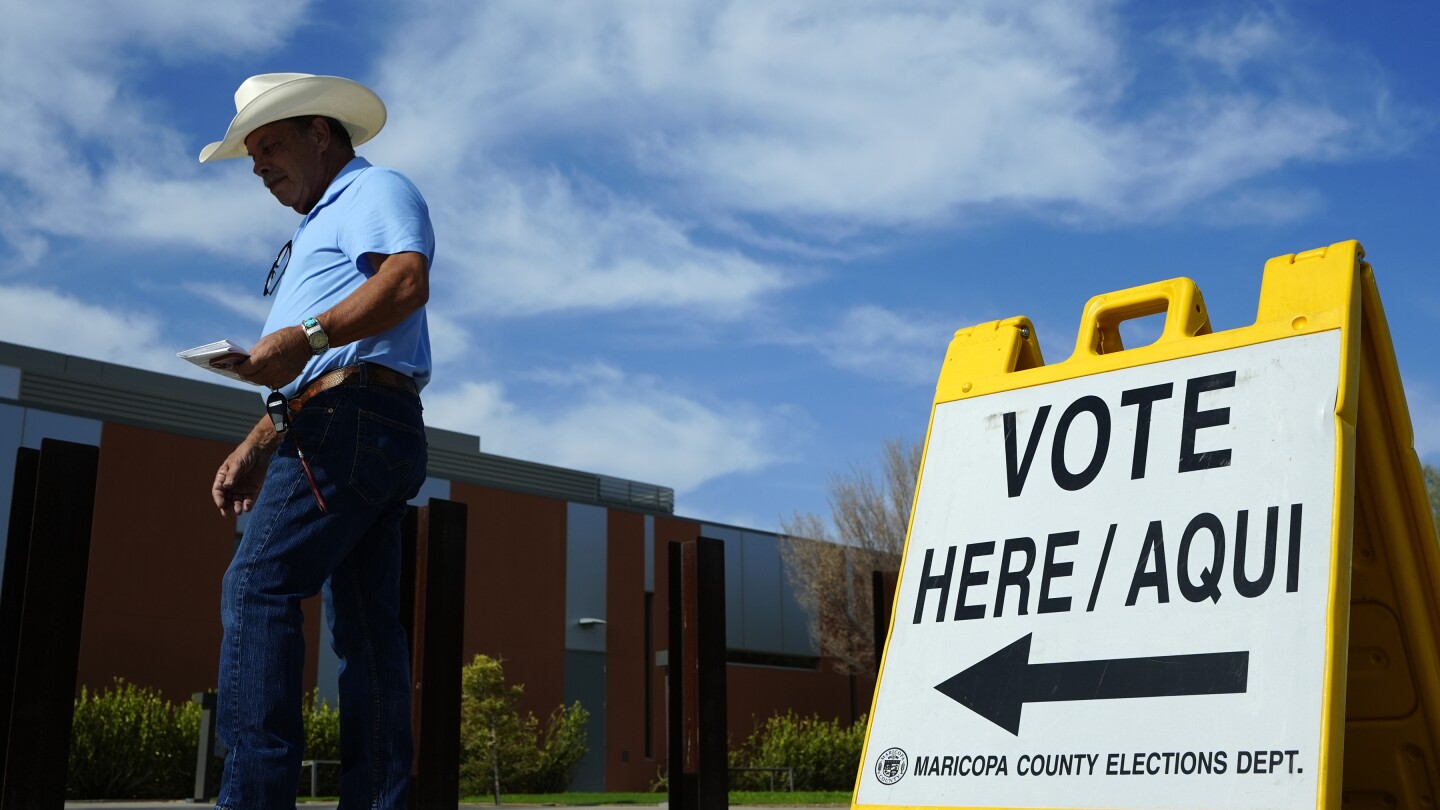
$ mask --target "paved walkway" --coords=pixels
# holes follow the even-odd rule
[[[169,801],[66,801],[64,810],[207,810],[212,807],[213,803],[198,803],[181,800]],[[297,805],[298,810],[337,810],[337,804],[333,802],[302,802]],[[474,804],[462,804],[458,805],[457,810],[480,810],[484,808],[494,810],[494,803]],[[622,810],[622,807],[608,808],[597,806],[591,807],[587,806],[586,810]],[[633,810],[644,807],[655,807],[651,805],[626,805],[623,810]],[[519,808],[523,805],[502,805],[502,807]]]
[[[162,801],[122,801],[65,801],[65,810],[203,810],[214,806],[209,803],[197,803],[184,800]],[[337,806],[335,802],[302,802],[297,805],[298,810],[336,810]],[[659,807],[659,805],[632,805],[611,806],[587,805],[585,810],[634,810],[647,807]],[[476,804],[459,804],[456,810],[494,810],[495,804],[487,802]],[[502,808],[535,807],[524,805],[502,805]],[[791,810],[814,810],[814,808],[794,808]],[[783,808],[768,808],[765,810],[786,810]]]
[[[64,810],[208,810],[213,804],[198,804],[193,801],[66,801]],[[591,806],[587,805],[586,810],[635,810],[651,807],[665,807],[664,804],[614,804],[610,806]],[[335,801],[301,801],[297,810],[337,810]],[[455,810],[495,810],[494,804],[488,802],[480,804],[461,804]],[[815,806],[803,807],[766,807],[766,810],[816,810]],[[501,804],[501,807],[537,807],[532,804]]]
[[[64,810],[206,810],[214,805],[180,800],[170,801],[66,801]],[[640,808],[653,807],[662,808],[666,805],[641,805],[632,804],[615,806],[595,805],[587,805],[584,810],[636,810]],[[334,802],[302,802],[297,805],[298,810],[336,810],[337,806]],[[476,804],[459,804],[456,810],[494,810],[495,804],[487,802]],[[767,807],[763,810],[817,810],[813,807]],[[501,805],[508,808],[535,807],[524,805]]]

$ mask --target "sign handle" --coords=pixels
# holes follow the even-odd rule
[[[1093,297],[1087,302],[1082,319],[1074,358],[1100,355],[1124,350],[1118,326],[1125,321],[1165,313],[1166,321],[1162,334],[1156,343],[1165,343],[1211,332],[1208,314],[1198,287],[1189,278],[1176,278]]]

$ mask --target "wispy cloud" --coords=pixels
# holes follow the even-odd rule
[[[190,293],[203,301],[220,307],[244,319],[252,324],[257,335],[268,314],[271,301],[256,295],[254,288],[248,289],[238,284],[209,282],[183,282],[178,285],[180,289]]]
[[[1275,222],[1309,208],[1249,186],[1290,163],[1344,160],[1407,142],[1415,123],[1397,112],[1380,71],[1296,57],[1293,50],[1321,35],[1278,12],[1191,16],[1152,35],[1127,26],[1122,6],[1104,0],[1009,2],[674,3],[498,2],[474,4],[429,0],[407,10],[392,41],[431,44],[381,52],[372,77],[391,105],[391,128],[366,151],[416,176],[445,235],[441,256],[461,283],[440,307],[457,317],[662,308],[707,317],[733,317],[815,276],[786,261],[833,262],[872,248],[864,237],[878,229],[955,227],[1002,212],[1030,212],[1101,225],[1172,216],[1197,206],[1208,220],[1257,215]],[[151,0],[127,5],[124,15],[100,0],[14,8],[0,37],[0,104],[10,113],[0,137],[0,235],[24,263],[37,264],[53,238],[165,246],[229,257],[264,255],[293,220],[237,166],[195,167],[193,141],[170,127],[161,101],[128,82],[133,51],[157,52],[174,62],[263,51],[290,36],[305,23],[306,4],[278,2],[225,6]],[[1167,77],[1210,64],[1222,77],[1142,92],[1155,61]],[[1385,117],[1384,143],[1372,134]],[[1146,35],[1168,46],[1145,49]]]
[[[813,237],[840,226],[938,225],[962,221],[970,207],[1033,209],[1104,223],[1163,217],[1295,162],[1327,162],[1381,149],[1365,120],[1384,114],[1388,90],[1375,70],[1351,76],[1347,65],[1276,56],[1277,43],[1313,43],[1324,36],[1280,14],[1252,13],[1236,18],[1191,15],[1158,35],[1185,47],[1152,48],[1127,26],[1119,5],[1107,2],[861,3],[815,4],[672,3],[659,12],[650,4],[496,2],[462,8],[435,2],[410,18],[408,36],[441,44],[423,54],[397,51],[383,61],[383,80],[401,99],[397,120],[408,120],[397,155],[442,154],[459,167],[473,151],[492,152],[516,168],[534,160],[537,144],[562,165],[570,148],[604,156],[630,181],[650,182],[649,192],[683,210],[771,217]],[[1142,53],[1173,77],[1199,61],[1217,66],[1235,81],[1180,83],[1149,93],[1139,62]],[[1414,123],[1394,118],[1388,135],[1405,141]],[[1266,81],[1251,86],[1240,81],[1262,67]]]
[[[802,330],[787,326],[766,335],[766,340],[815,352],[832,365],[865,376],[919,386],[933,384],[938,374],[949,339],[956,329],[970,323],[918,312],[904,312],[867,304],[852,307],[840,313],[830,322],[810,330]]]
[[[176,348],[163,337],[163,320],[154,313],[88,303],[65,293],[28,285],[0,285],[0,341],[32,346],[52,351],[179,376],[252,389],[196,367],[175,357]]]
[[[1183,29],[1170,26],[1161,38],[1171,48],[1190,57],[1212,63],[1232,79],[1239,79],[1245,67],[1259,63],[1268,63],[1274,60],[1276,50],[1286,48],[1285,29],[1294,27],[1294,21],[1285,17],[1277,9],[1263,10],[1253,7],[1230,13],[1209,15]]]
[[[787,271],[750,258],[735,249],[704,246],[691,237],[685,225],[650,205],[599,186],[576,182],[550,170],[518,176],[495,170],[479,170],[476,182],[433,179],[426,188],[438,225],[448,236],[444,257],[447,272],[455,277],[457,297],[444,302],[453,312],[505,318],[568,310],[608,311],[653,308],[698,312],[712,318],[731,318],[745,311],[761,298],[793,283]]]
[[[659,481],[683,491],[730,474],[752,472],[781,459],[785,417],[742,404],[707,404],[677,391],[674,383],[631,373],[602,364],[531,375],[529,379],[549,385],[549,395],[527,398],[524,405],[512,397],[505,384],[494,381],[470,382],[438,392],[426,392],[427,421],[435,425],[479,435],[485,451],[644,481]]]
[[[490,355],[526,338],[506,329],[558,314],[583,315],[601,330],[624,331],[634,313],[656,314],[754,350],[759,342],[808,350],[855,374],[919,385],[931,384],[953,323],[920,311],[856,300],[829,271],[859,256],[875,257],[915,232],[928,236],[1018,217],[1101,228],[1182,219],[1212,224],[1291,221],[1325,204],[1327,191],[1295,187],[1285,169],[1391,155],[1409,145],[1425,123],[1391,95],[1384,70],[1348,49],[1344,60],[1312,58],[1343,47],[1284,13],[1282,5],[1175,15],[1147,30],[1124,3],[1107,1],[789,0],[774,3],[553,0],[417,0],[398,15],[372,60],[352,58],[390,104],[390,127],[362,152],[411,174],[429,198],[440,238],[430,315],[443,388],[426,393],[433,421],[484,435],[489,449],[690,488],[778,463],[786,415],[690,386],[608,363],[500,377]],[[0,239],[16,262],[1,271],[0,337],[72,351],[113,344],[109,359],[172,372],[168,320],[136,307],[128,279],[89,284],[74,261],[65,282],[40,277],[49,260],[72,247],[89,258],[128,250],[197,257],[178,299],[223,308],[251,322],[263,316],[250,291],[237,292],[233,265],[243,262],[257,277],[295,223],[238,163],[200,167],[174,97],[146,72],[222,63],[235,76],[265,68],[297,34],[314,34],[307,2],[268,0],[226,5],[163,0],[61,2],[9,4],[0,38]],[[215,118],[204,134],[217,137],[229,115],[229,85],[208,89]],[[784,313],[787,332],[767,326],[803,285],[805,311]],[[1431,427],[1417,424],[1417,446],[1440,447]],[[586,387],[565,389],[561,378],[585,372]]]
[[[77,0],[73,2],[8,4],[0,34],[0,108],[6,109],[6,126],[0,129],[0,208],[8,220],[0,235],[18,248],[21,258],[33,265],[46,254],[51,237],[70,237],[104,243],[135,241],[230,250],[267,219],[252,188],[246,196],[255,203],[241,203],[234,179],[201,178],[195,170],[193,150],[167,120],[171,117],[161,102],[134,83],[137,51],[180,62],[274,47],[304,16],[308,3],[267,0],[243,4],[200,4],[171,0],[139,0],[121,7],[103,0]]]

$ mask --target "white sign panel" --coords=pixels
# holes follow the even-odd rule
[[[1335,405],[1340,369],[1340,332],[1330,331],[941,404],[936,408],[856,803],[862,805],[1012,808],[1315,808],[1319,777],[1336,457]]]

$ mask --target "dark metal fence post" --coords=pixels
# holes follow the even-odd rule
[[[459,802],[459,747],[465,563],[467,534],[467,512],[464,504],[432,498],[417,514],[412,539],[406,538],[407,560],[405,567],[414,572],[410,591],[412,662],[412,720],[416,745],[410,804],[411,810],[452,810]]]
[[[11,650],[0,651],[7,666],[13,667],[8,723],[0,810],[58,810],[63,807],[82,625],[99,454],[98,447],[46,439],[42,441],[32,493],[16,493],[12,510],[33,503],[29,526],[10,533],[7,544],[28,544],[18,635]],[[17,468],[17,484],[26,476]],[[6,589],[12,585],[7,569]]]
[[[893,605],[899,572],[874,570],[872,574],[872,607],[874,619],[873,634],[874,658],[873,662],[874,670],[878,675],[883,656],[884,648],[887,643]]]
[[[25,587],[30,548],[30,535],[39,463],[39,451],[31,448],[19,448],[16,461],[3,574],[3,581],[0,585],[0,743],[7,742],[11,721],[11,711],[15,701],[15,684]],[[0,789],[8,772],[8,745],[0,745]]]
[[[728,806],[728,789],[724,543],[718,540],[702,538],[669,546],[669,606],[670,648],[668,652],[669,719],[668,778],[670,810],[725,810]]]
[[[197,803],[208,803],[210,795],[210,786],[215,780],[211,777],[216,748],[216,728],[215,721],[216,693],[212,691],[193,693],[192,700],[201,706],[197,747],[196,772],[192,802]]]

